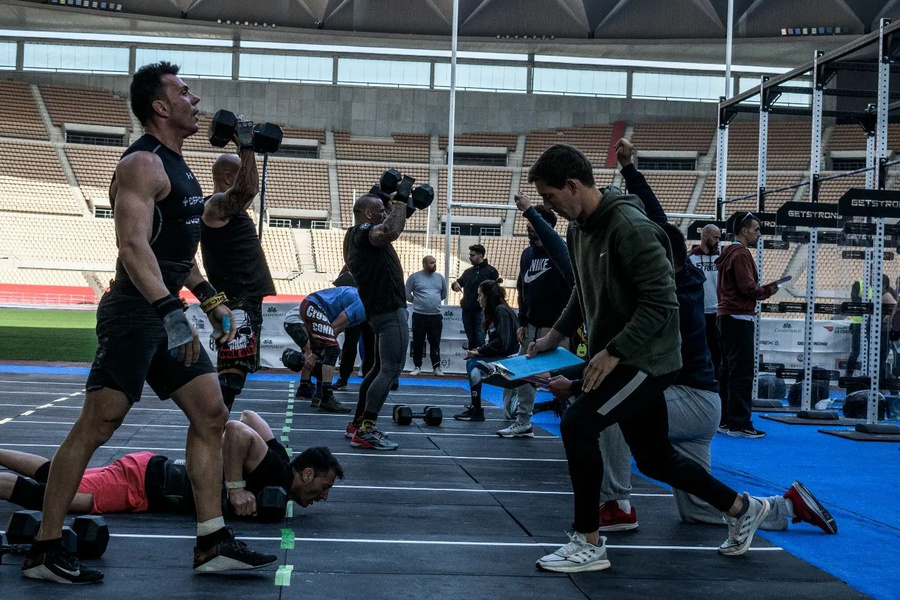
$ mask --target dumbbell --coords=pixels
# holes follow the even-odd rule
[[[439,426],[442,421],[442,410],[438,407],[434,407],[426,406],[421,413],[414,414],[409,406],[400,404],[402,405],[395,405],[393,409],[393,421],[397,424],[403,426],[410,425],[413,418],[421,418],[428,426]]]
[[[208,132],[210,143],[216,147],[225,147],[234,140],[235,131],[240,123],[253,123],[245,121],[240,121],[233,112],[223,109],[216,112],[210,124]],[[255,152],[264,154],[277,152],[283,139],[283,130],[279,125],[271,123],[255,123],[253,127],[253,147]]]
[[[63,527],[62,534],[62,542],[64,548],[84,559],[92,559],[101,557],[105,553],[109,539],[109,528],[102,516],[85,516],[76,517],[71,527]],[[27,550],[34,541],[42,521],[41,511],[23,510],[12,514],[7,524],[6,536],[11,548]],[[7,553],[18,554],[19,550],[11,550]]]
[[[257,496],[256,512],[256,516],[259,521],[269,523],[279,522],[285,518],[286,510],[288,499],[287,494],[283,488],[279,486],[267,486],[261,490]]]

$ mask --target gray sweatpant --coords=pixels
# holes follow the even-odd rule
[[[406,307],[395,311],[372,316],[369,320],[376,337],[374,364],[363,380],[359,392],[359,399],[365,402],[365,412],[378,414],[387,398],[392,385],[404,368],[409,339],[408,316]]]
[[[700,464],[709,472],[711,468],[710,449],[711,442],[716,433],[721,411],[721,402],[717,393],[684,386],[674,385],[665,390],[669,425],[669,437],[675,449]],[[618,426],[614,425],[601,432],[599,442],[604,462],[604,477],[601,488],[601,503],[613,500],[629,499],[631,490],[631,454]],[[682,520],[689,523],[723,524],[723,514],[698,498],[679,490],[673,490],[676,505]],[[766,530],[785,530],[788,526],[788,519],[794,515],[783,496],[768,497],[772,509],[760,528]]]

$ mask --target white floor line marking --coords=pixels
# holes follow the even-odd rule
[[[417,431],[409,431],[393,429],[385,431],[391,435],[404,436],[464,437],[499,438],[495,433],[464,433]],[[188,424],[149,424],[131,423],[125,422],[120,427],[152,428],[187,429]],[[73,426],[74,422],[65,421],[31,420],[17,419],[15,423],[28,424],[63,425]],[[289,432],[322,433],[344,433],[346,429],[296,428],[291,428]],[[558,437],[550,435],[537,435],[531,439],[542,440],[553,440],[560,441]],[[35,411],[25,411],[21,416],[27,416]],[[175,411],[181,413],[180,409]]]
[[[530,548],[559,546],[559,543],[520,542],[489,542],[467,541],[429,540],[339,538],[316,538],[296,537],[295,542],[322,543],[356,543],[410,545],[431,545],[481,547],[523,547]],[[719,546],[642,545],[607,544],[607,548],[618,549],[663,550],[717,551]],[[110,537],[148,539],[179,539],[196,540],[196,535],[180,535],[112,533]],[[249,541],[281,541],[282,537],[269,537],[237,536],[237,539]],[[751,547],[749,551],[782,551],[782,547]]]
[[[38,409],[43,409],[52,407],[55,405],[52,403],[46,403],[48,404],[41,405],[35,408]]]
[[[6,424],[7,423],[13,420],[12,418],[6,418],[1,420],[0,421],[0,425]]]
[[[567,459],[515,457],[456,456],[438,455],[399,454],[380,452],[353,451],[355,452],[333,452],[337,456],[342,456],[362,458],[407,458],[443,460],[467,460],[490,461],[523,462],[536,462],[565,463]],[[110,450],[123,450],[127,452],[147,451],[160,452],[184,452],[184,448],[142,447],[127,447],[106,445],[101,447]],[[19,443],[0,443],[0,447],[7,447],[58,448],[57,444]]]
[[[469,493],[508,494],[535,495],[562,495],[571,496],[574,492],[566,491],[515,490],[487,489],[434,488],[426,487],[379,486],[351,485],[337,484],[333,489],[400,491],[450,492]],[[631,496],[651,498],[672,498],[672,494],[662,493],[639,493],[631,492]]]
[[[36,411],[34,410],[29,410],[20,414],[20,416],[28,416],[34,413]],[[25,422],[29,422],[27,421],[22,421]]]

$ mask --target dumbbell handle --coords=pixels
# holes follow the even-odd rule
[[[31,545],[27,544],[3,544],[0,548],[0,555],[4,555],[8,554],[16,556],[19,556],[27,554],[31,548]]]

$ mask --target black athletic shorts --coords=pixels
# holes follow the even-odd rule
[[[212,339],[213,349],[217,349],[217,368],[218,372],[230,369],[237,369],[244,373],[253,373],[258,370],[260,363],[260,354],[262,319],[262,298],[239,298],[229,300],[227,306],[232,312],[235,321],[236,333],[234,338],[227,346],[218,346]]]
[[[197,362],[188,367],[171,355],[167,347],[167,336],[161,320],[146,299],[139,295],[116,291],[115,286],[104,294],[98,306],[96,331],[98,339],[97,350],[86,385],[88,392],[106,387],[123,392],[130,403],[140,401],[144,382],[147,382],[160,399],[169,399],[173,393],[198,376],[216,372],[206,352],[201,352]]]
[[[285,449],[277,440],[273,438],[267,442],[268,450],[265,457],[253,472],[245,474],[246,489],[257,495],[264,487],[273,486],[279,486],[288,491],[292,485],[293,476],[289,458]]]

